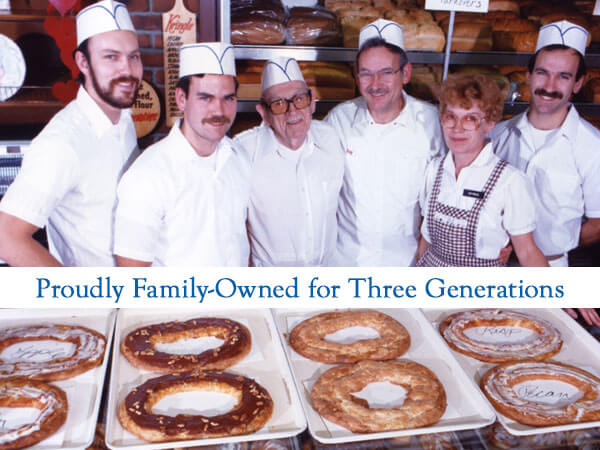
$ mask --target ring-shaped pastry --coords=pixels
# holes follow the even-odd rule
[[[0,357],[0,378],[9,377],[25,377],[45,381],[54,381],[67,379],[85,372],[101,364],[105,353],[106,341],[105,337],[96,331],[81,326],[65,325],[43,325],[41,326],[25,326],[0,330],[0,353],[6,348],[21,342],[46,340],[66,342],[75,345],[75,351],[71,356],[56,357],[47,361],[19,361],[11,362],[3,361]]]
[[[290,344],[294,350],[303,356],[312,360],[327,363],[352,363],[363,360],[389,360],[400,356],[406,352],[410,345],[410,336],[406,328],[390,316],[374,310],[348,310],[350,311],[330,312],[322,313],[301,322],[291,331],[289,339]],[[359,340],[349,344],[344,344],[325,340],[326,336],[343,329],[356,326],[367,327],[376,330],[379,334],[380,338]]]
[[[119,420],[124,428],[146,441],[155,442],[209,438],[249,434],[262,428],[269,419],[273,410],[273,402],[267,390],[250,378],[235,374],[213,371],[200,371],[178,374],[170,374],[151,379],[131,391],[120,405],[119,412]],[[181,414],[174,416],[152,413],[153,406],[165,396],[181,392],[198,391],[196,390],[218,392],[231,395],[237,399],[237,403],[232,410],[224,414],[212,416]]]
[[[127,335],[121,343],[121,352],[134,366],[157,373],[176,373],[201,369],[206,370],[221,370],[235,364],[246,356],[251,348],[251,336],[249,330],[242,324],[233,320],[221,318],[196,318],[183,322],[175,321],[155,324],[138,328]],[[224,341],[220,346],[197,354],[174,354],[156,350],[154,346],[159,343],[175,342],[180,340],[207,337],[218,337]]]
[[[57,387],[40,381],[23,378],[9,378],[0,380],[0,407],[7,408],[33,408],[39,411],[31,423],[22,424],[17,427],[0,431],[0,449],[4,450],[24,448],[35,444],[55,433],[66,421],[68,406],[67,397],[64,391]]]
[[[528,360],[503,363],[494,367],[484,374],[480,383],[483,392],[495,408],[502,414],[522,424],[533,426],[549,426],[600,420],[600,379],[590,373],[576,367],[556,362]],[[532,399],[538,398],[545,399],[552,397],[566,398],[563,392],[547,392],[542,389],[531,389],[521,384],[525,382],[531,382],[536,380],[546,381],[555,380],[572,385],[582,393],[582,397],[567,403],[557,403],[537,402]]]
[[[325,418],[355,433],[371,433],[421,427],[436,423],[442,416],[446,408],[446,395],[443,386],[434,373],[423,365],[407,360],[396,360],[392,361],[362,361],[354,364],[334,367],[323,373],[312,388],[311,396],[315,410]],[[387,382],[401,386],[407,391],[402,405],[390,408],[370,408],[367,401],[354,396],[353,393],[359,392],[371,382]]]
[[[447,317],[440,323],[439,328],[441,334],[450,347],[456,351],[481,361],[497,363],[523,359],[543,360],[551,357],[559,352],[562,346],[562,339],[559,331],[549,322],[531,315],[515,311],[494,309],[482,309],[456,313]],[[492,342],[477,339],[467,336],[466,331],[475,327],[480,327],[491,332],[508,334],[519,328],[531,330],[534,334],[531,338],[516,342],[507,342],[503,340]]]

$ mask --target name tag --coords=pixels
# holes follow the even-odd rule
[[[471,190],[467,189],[464,189],[463,192],[463,196],[480,199],[483,199],[484,197],[484,192],[480,191]]]

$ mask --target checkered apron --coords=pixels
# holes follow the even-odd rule
[[[477,199],[469,210],[461,209],[443,204],[438,201],[443,171],[443,159],[439,166],[427,212],[428,228],[431,244],[416,265],[420,267],[432,266],[443,267],[463,266],[470,267],[492,267],[503,266],[498,259],[484,259],[476,257],[476,232],[480,213],[489,195],[495,186],[504,168],[508,164],[503,160],[499,161],[494,168],[483,189],[483,198]],[[454,219],[458,219],[467,226],[463,226],[457,221],[443,221],[436,217],[436,213]]]

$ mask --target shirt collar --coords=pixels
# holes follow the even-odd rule
[[[569,104],[569,110],[565,119],[559,128],[557,135],[561,135],[569,140],[574,141],[576,137],[580,117],[575,107],[571,104]],[[528,110],[521,114],[521,117],[516,121],[515,127],[523,134],[528,127],[534,125],[531,125],[528,119]]]
[[[394,119],[386,125],[395,126],[404,126],[412,130],[416,124],[415,120],[414,99],[402,91],[402,97],[404,101],[404,107],[395,119]],[[353,122],[353,126],[360,125],[367,126],[375,123],[368,109],[367,103],[363,96],[357,99],[357,109],[354,116]]]
[[[89,94],[83,86],[80,86],[76,99],[78,104],[90,123],[90,127],[99,138],[111,131],[118,130],[120,137],[124,135],[128,125],[131,120],[131,113],[130,109],[125,109],[121,110],[120,118],[118,124],[113,124],[108,117],[96,102]]]
[[[494,157],[492,144],[488,141],[480,152],[474,160],[466,167],[482,167],[488,164]],[[444,170],[450,173],[455,174],[455,165],[452,157],[452,153],[449,151],[445,159],[444,164]]]
[[[261,125],[267,136],[268,142],[268,149],[285,159],[294,159],[292,154],[290,152],[294,151],[298,152],[302,152],[303,156],[311,153],[314,146],[314,142],[311,131],[312,127],[312,121],[311,123],[311,127],[304,142],[297,150],[293,150],[280,143],[271,127],[263,122]]]
[[[197,154],[195,150],[181,131],[181,123],[182,119],[178,119],[172,127],[168,135],[169,141],[169,151],[171,156],[177,158],[183,162],[198,163],[202,157]],[[226,135],[219,142],[215,150],[216,155],[216,164],[217,172],[223,165],[232,152],[230,140]]]

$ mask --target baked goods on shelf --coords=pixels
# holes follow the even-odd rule
[[[147,381],[133,389],[126,397],[119,407],[119,421],[123,427],[140,438],[150,442],[159,442],[232,436],[252,433],[260,429],[267,423],[273,412],[273,402],[267,390],[252,379],[236,374],[213,371],[198,371],[164,375]],[[164,396],[190,391],[205,391],[218,392],[230,395],[237,399],[237,404],[229,412],[214,416],[179,414],[175,416],[153,413],[152,409]]]
[[[436,423],[444,414],[446,407],[446,394],[443,386],[434,373],[423,365],[407,360],[394,360],[392,361],[363,361],[350,365],[336,366],[323,373],[313,386],[311,393],[312,402],[315,410],[325,418],[355,433],[371,433],[421,427]],[[402,405],[389,408],[371,408],[366,400],[352,394],[360,391],[369,384],[376,382],[386,382],[400,386],[407,391]]]
[[[173,373],[201,369],[223,369],[235,364],[246,356],[251,348],[251,336],[249,330],[239,322],[230,319],[207,317],[191,319],[183,322],[177,321],[159,323],[141,327],[129,333],[121,343],[121,352],[134,366],[147,370],[160,373]],[[193,354],[177,354],[156,350],[155,345],[162,343],[168,343],[186,339],[202,338],[211,336],[224,340],[221,346]]]
[[[556,362],[528,360],[503,363],[494,367],[485,373],[480,382],[481,389],[497,411],[505,416],[522,424],[533,426],[550,426],[600,420],[600,379],[588,372],[573,366]],[[557,382],[565,385],[565,387],[555,387]]]
[[[51,354],[49,358],[36,358],[24,359],[20,357],[15,360],[0,360],[0,378],[11,377],[24,377],[46,381],[64,380],[81,374],[101,364],[105,353],[106,339],[102,334],[88,328],[80,326],[54,324],[56,325],[38,325],[17,327],[0,330],[0,353],[10,346],[22,343],[34,343],[38,341],[52,341],[74,345],[74,350],[65,355],[62,350],[55,354]],[[33,348],[28,351],[32,354],[37,351]],[[43,352],[48,354],[47,348]]]
[[[440,323],[439,328],[441,334],[451,348],[458,352],[482,361],[495,363],[523,359],[530,359],[541,360],[549,358],[559,352],[562,346],[562,339],[559,331],[549,322],[529,314],[509,310],[491,309],[481,309],[456,313],[447,317]],[[523,339],[517,339],[521,335]]]
[[[342,44],[342,32],[336,15],[331,11],[321,8],[295,7],[290,9],[290,15],[286,22],[287,30],[287,36],[286,43],[292,45],[334,46]]]
[[[395,358],[405,353],[410,345],[410,337],[405,327],[390,316],[374,310],[350,310],[322,313],[305,320],[294,327],[290,334],[289,341],[293,349],[304,357],[320,362],[331,363],[351,363],[363,360],[387,360]],[[360,340],[347,344],[327,340],[326,336],[350,327],[368,327],[378,332],[380,337]]]
[[[0,379],[0,408],[32,408],[37,410],[35,418],[30,422],[14,426],[5,425],[0,428],[0,449],[17,449],[31,446],[54,434],[66,421],[68,408],[67,396],[63,390],[55,386],[36,380],[22,378]],[[7,420],[8,416],[3,418]]]
[[[234,44],[255,44],[276,45],[285,42],[285,10],[280,0],[233,0],[231,4],[231,42]]]
[[[589,102],[600,103],[600,78],[594,77],[587,81],[584,85],[583,92],[584,99]]]

